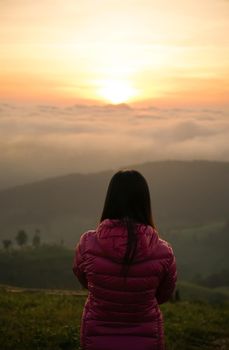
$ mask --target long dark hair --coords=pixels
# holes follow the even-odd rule
[[[151,204],[149,188],[146,180],[141,173],[135,170],[124,169],[115,173],[111,179],[108,187],[103,210],[100,221],[101,222],[106,219],[121,219],[127,228],[128,236],[127,246],[125,254],[123,258],[123,265],[129,266],[133,260],[137,245],[137,236],[135,230],[135,224],[140,223],[156,228],[153,219],[151,209]]]

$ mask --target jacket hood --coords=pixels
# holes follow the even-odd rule
[[[122,220],[116,219],[104,219],[98,226],[96,230],[97,241],[101,248],[105,256],[110,258],[110,259],[118,262],[122,262],[124,256],[126,251],[128,234],[127,233],[127,229],[125,225]],[[136,232],[138,240],[137,247],[135,254],[134,261],[138,261],[147,260],[153,256],[159,239],[157,230],[152,227],[153,226],[137,223],[135,227]]]

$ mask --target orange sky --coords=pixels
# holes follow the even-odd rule
[[[136,0],[80,0],[76,1],[44,0],[37,1],[29,0],[8,0],[0,2],[0,40],[1,44],[0,59],[0,92],[1,100],[6,101],[68,103],[76,102],[95,103],[126,103],[185,105],[229,105],[229,0],[176,0],[172,1]]]

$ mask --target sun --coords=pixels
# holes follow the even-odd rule
[[[102,98],[111,103],[114,104],[124,103],[129,101],[131,99],[136,95],[136,89],[133,88],[128,81],[116,80],[106,80],[101,84],[101,88],[99,90],[99,94]]]

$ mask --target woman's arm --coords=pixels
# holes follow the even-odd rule
[[[169,299],[172,295],[175,288],[176,283],[177,279],[177,273],[176,262],[174,254],[172,249],[170,246],[170,254],[167,267],[166,272],[158,288],[156,293],[156,297],[158,302],[158,304],[160,304],[164,303],[169,300]]]
[[[85,234],[83,234],[80,239],[80,240],[76,246],[72,269],[74,274],[76,275],[79,281],[84,288],[88,288],[88,282],[86,277],[85,268],[84,252],[85,248]]]

